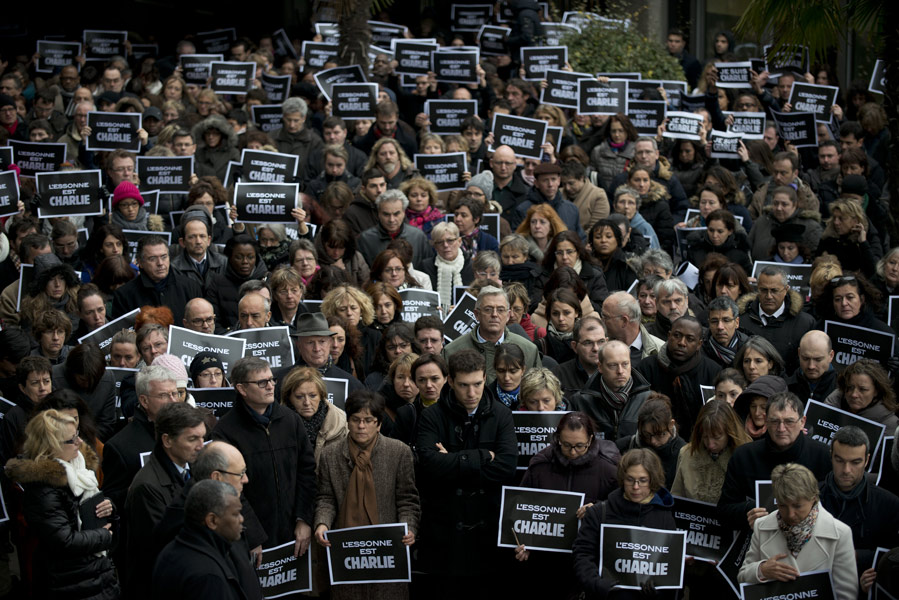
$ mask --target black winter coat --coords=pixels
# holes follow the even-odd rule
[[[789,390],[798,396],[804,404],[809,398],[823,403],[828,396],[836,389],[836,384],[837,372],[832,366],[831,369],[822,375],[813,389],[809,381],[802,375],[798,369],[791,375],[785,379]]]
[[[119,598],[120,590],[116,579],[115,568],[108,555],[97,555],[103,551],[109,551],[114,545],[113,533],[104,529],[79,530],[78,521],[79,498],[74,495],[69,487],[65,468],[54,459],[11,459],[6,466],[6,474],[11,480],[20,484],[24,489],[23,511],[27,526],[37,535],[38,543],[33,560],[35,593],[35,598],[57,598],[102,600]],[[86,445],[82,445],[86,466],[95,472],[98,466],[97,457]]]
[[[537,264],[529,260],[523,263],[514,265],[503,265],[500,274],[500,278],[504,283],[511,282],[517,282],[522,284],[527,290],[529,297],[533,297],[535,293],[536,283],[542,276],[542,268]]]
[[[798,348],[799,342],[803,335],[814,327],[814,318],[803,311],[803,300],[797,292],[790,290],[785,298],[786,308],[779,318],[767,319],[767,324],[763,323],[759,314],[759,302],[757,293],[746,294],[737,301],[740,309],[740,330],[749,335],[760,335],[773,344],[786,363],[786,373],[792,373],[798,366]]]
[[[584,284],[591,302],[598,311],[604,301],[609,295],[609,289],[606,282],[605,276],[601,268],[587,262],[582,262],[580,277]],[[550,269],[544,268],[541,274],[534,283],[534,294],[531,298],[531,304],[529,308],[529,313],[533,313],[543,299],[545,286],[551,276],[554,269]]]
[[[714,252],[724,255],[728,260],[741,266],[746,274],[751,274],[753,263],[749,256],[750,247],[747,235],[742,231],[733,232],[720,246],[713,246],[709,240],[706,231],[696,231],[689,234],[687,238],[687,260],[697,267],[701,267],[709,254]]]
[[[175,539],[166,546],[158,558],[152,577],[153,598],[168,600],[195,600],[201,598],[215,598],[219,600],[234,600],[259,599],[263,597],[258,578],[244,555],[236,550],[243,545],[228,541],[208,528],[187,523]]]
[[[493,572],[495,568],[497,524],[499,515],[501,486],[510,483],[516,472],[518,448],[511,411],[486,390],[474,415],[470,416],[457,400],[450,386],[445,386],[437,403],[423,410],[418,423],[417,449],[419,461],[418,482],[422,505],[422,515],[419,556],[425,572],[436,574],[470,576]],[[441,453],[435,446],[440,442],[448,453]],[[490,450],[496,455],[491,460]]]
[[[666,487],[672,487],[676,476],[678,460],[681,448],[686,445],[686,441],[678,435],[674,435],[667,443],[658,448],[643,445],[640,440],[639,433],[634,435],[617,440],[616,445],[622,455],[631,449],[644,448],[652,450],[659,458],[662,464],[666,479]]]
[[[637,273],[627,264],[627,257],[625,253],[621,248],[617,248],[613,253],[609,260],[608,264],[604,266],[603,271],[607,290],[611,293],[617,291],[627,291],[637,278]]]
[[[558,444],[554,442],[533,456],[520,486],[540,489],[579,492],[584,493],[584,504],[589,504],[604,500],[618,487],[617,476],[617,466],[620,459],[620,453],[613,442],[594,437],[592,444],[585,454],[575,459],[571,460],[563,455]]]
[[[671,207],[669,203],[670,197],[663,185],[654,181],[648,194],[643,197],[639,212],[656,233],[662,249],[669,252],[674,246],[675,239],[674,226],[675,222],[671,211]]]
[[[598,372],[590,377],[585,387],[581,392],[573,395],[570,401],[571,410],[584,412],[592,418],[596,426],[596,437],[614,442],[621,437],[635,434],[637,430],[637,413],[650,392],[650,384],[639,371],[632,370],[633,385],[627,402],[620,412],[616,411],[604,398],[600,391],[601,387],[600,376]]]
[[[867,241],[861,242],[852,241],[849,236],[831,237],[822,237],[816,252],[818,256],[827,253],[835,256],[839,259],[844,272],[851,271],[859,271],[867,277],[872,277],[875,273],[875,268],[878,261],[882,256],[882,250],[880,246],[879,236],[872,235],[874,232],[873,228],[869,228]]]
[[[646,598],[640,590],[611,589],[614,583],[611,579],[599,577],[600,531],[603,523],[671,530],[676,529],[672,511],[674,501],[668,490],[663,487],[658,490],[651,503],[643,504],[628,501],[620,488],[613,490],[605,503],[598,503],[588,509],[581,522],[577,537],[573,547],[573,557],[577,579],[585,590],[587,599],[636,600]],[[663,599],[674,598],[676,592],[665,590],[657,591],[656,598]],[[605,506],[605,519],[603,519],[603,510]]]
[[[243,283],[252,279],[263,279],[268,272],[265,263],[262,258],[257,256],[257,262],[251,274],[247,277],[241,277],[233,269],[230,264],[226,266],[224,273],[211,275],[208,279],[205,298],[212,304],[215,309],[217,325],[224,329],[232,327],[238,323],[238,305],[239,299],[238,290]]]
[[[184,316],[184,308],[189,300],[203,296],[203,291],[200,285],[170,269],[163,291],[157,291],[152,280],[144,273],[118,288],[113,295],[111,319],[115,319],[135,309],[146,305],[157,306],[166,306],[172,311],[175,323],[182,323]]]
[[[739,530],[749,530],[747,512],[755,506],[755,480],[769,480],[771,473],[776,466],[787,463],[798,463],[810,469],[818,481],[822,481],[832,469],[830,454],[827,446],[800,433],[794,444],[785,450],[778,450],[767,435],[762,439],[743,445],[737,448],[728,464],[722,491],[717,505],[719,513],[728,525]]]
[[[128,489],[137,473],[141,469],[140,454],[152,451],[155,445],[155,431],[153,423],[149,421],[145,411],[141,408],[135,408],[133,420],[107,442],[104,447],[102,467],[104,476],[103,489],[104,495],[111,499],[116,506],[124,507]]]
[[[277,403],[271,405],[270,423],[266,426],[259,422],[242,399],[237,397],[234,408],[221,418],[212,433],[213,439],[225,441],[235,446],[242,453],[253,482],[244,488],[244,513],[248,544],[253,548],[267,538],[267,548],[294,540],[295,523],[299,518],[312,527],[316,486],[313,450],[309,442],[302,419],[297,413]]]
[[[104,442],[109,441],[115,432],[116,424],[116,401],[115,376],[107,370],[93,390],[87,391],[76,389],[67,379],[65,375],[65,364],[52,366],[53,390],[68,389],[76,393],[85,403],[89,409],[96,425],[98,438]]]

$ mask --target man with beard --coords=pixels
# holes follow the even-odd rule
[[[692,315],[689,310],[688,305],[689,290],[684,282],[675,278],[660,281],[653,287],[653,293],[656,298],[657,312],[655,321],[646,328],[650,334],[662,339],[667,339],[672,323],[677,319],[688,314]]]
[[[658,353],[640,362],[637,369],[652,386],[653,390],[668,396],[672,403],[673,413],[682,437],[688,440],[700,410],[704,403],[699,385],[711,386],[720,369],[719,365],[700,352],[703,341],[703,329],[697,318],[690,316],[681,316],[672,324],[666,343]]]
[[[356,147],[366,155],[370,154],[376,141],[384,137],[395,139],[409,158],[417,153],[418,146],[415,133],[411,126],[399,120],[399,110],[396,104],[389,100],[379,102],[375,110],[375,122],[366,135],[354,142]]]
[[[738,305],[728,296],[719,296],[710,302],[708,306],[709,338],[703,343],[703,353],[724,368],[731,367],[736,353],[748,337],[745,333],[738,331],[740,322]]]
[[[597,371],[600,350],[606,342],[606,335],[605,328],[600,318],[595,316],[588,316],[577,320],[574,326],[572,339],[570,343],[577,357],[560,364],[558,373],[564,395],[569,398],[585,387],[589,378]]]

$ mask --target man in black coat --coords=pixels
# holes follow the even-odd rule
[[[568,400],[586,386],[589,378],[597,371],[599,360],[600,349],[606,342],[606,335],[605,328],[600,318],[595,316],[586,316],[575,323],[571,345],[574,350],[576,357],[559,365],[558,375],[562,386],[563,393]]]
[[[312,535],[311,527],[316,492],[315,467],[312,450],[301,417],[295,412],[275,402],[275,382],[269,364],[262,359],[247,357],[234,362],[231,372],[231,380],[236,392],[234,407],[220,420],[213,432],[213,439],[225,441],[237,448],[245,459],[252,482],[244,488],[245,499],[244,512],[249,538],[259,539],[261,533],[270,548],[290,541],[294,542],[294,556],[306,554]],[[261,545],[252,549],[261,562]]]
[[[169,403],[160,410],[156,422],[156,445],[132,483],[126,500],[124,513],[127,524],[126,547],[128,563],[125,572],[125,588],[129,598],[147,598],[155,553],[150,542],[154,529],[161,519],[167,505],[173,501],[190,476],[189,463],[193,461],[203,446],[206,427],[202,411],[184,403]],[[164,393],[177,395],[177,389]]]
[[[140,270],[139,276],[118,288],[113,297],[111,318],[115,319],[137,308],[148,305],[155,306],[166,306],[171,309],[175,323],[182,323],[184,316],[184,308],[187,302],[193,298],[202,297],[203,291],[200,285],[194,281],[174,272],[170,268],[169,251],[165,239],[156,235],[148,235],[139,241],[137,251],[137,259]]]
[[[375,121],[365,136],[357,139],[353,144],[363,153],[369,156],[374,145],[380,138],[394,138],[410,159],[418,152],[418,146],[414,129],[409,125],[399,120],[399,110],[397,105],[388,99],[376,105],[375,114]]]
[[[863,590],[869,589],[877,574],[872,566],[875,552],[878,547],[893,548],[899,528],[899,498],[891,492],[876,486],[867,474],[866,469],[870,460],[870,440],[862,430],[854,426],[847,426],[841,428],[833,437],[831,449],[832,471],[819,484],[821,504],[828,512],[851,528],[856,552],[857,571],[860,575]]]
[[[509,482],[515,474],[517,458],[517,442],[511,412],[490,393],[485,390],[486,366],[483,354],[469,348],[455,353],[449,359],[449,379],[437,402],[423,411],[420,418],[417,439],[419,487],[422,503],[420,565],[429,576],[428,597],[437,598],[487,598],[501,596],[490,594],[500,589],[499,556],[496,545],[501,486]]]
[[[765,507],[755,507],[755,501],[747,498],[755,498],[755,481],[760,480],[769,480],[771,473],[776,466],[788,463],[798,463],[812,471],[818,481],[822,481],[831,470],[831,463],[827,447],[803,434],[806,419],[803,415],[804,407],[802,401],[790,392],[781,392],[769,398],[767,408],[767,434],[761,439],[737,448],[728,464],[724,482],[718,504],[718,511],[727,524],[735,529],[745,530],[752,527],[755,520],[767,514]]]
[[[702,353],[703,333],[702,326],[696,318],[691,316],[684,316],[677,319],[672,325],[666,343],[658,353],[643,360],[636,368],[651,385],[652,389],[671,398],[674,417],[678,425],[678,431],[683,439],[690,439],[692,428],[704,403],[700,388],[701,385],[711,386],[721,367]]]
[[[711,301],[708,306],[708,315],[709,333],[708,338],[703,344],[703,353],[723,368],[732,367],[735,355],[748,338],[746,334],[739,331],[740,322],[739,309],[736,303],[728,296],[719,296]]]
[[[514,226],[512,223],[516,218],[516,208],[527,196],[531,188],[524,180],[522,176],[522,169],[517,168],[517,160],[513,150],[508,145],[501,145],[495,149],[489,163],[493,178],[493,189],[488,198],[498,203],[502,210],[501,217],[509,221],[511,227],[517,226],[517,220]]]
[[[167,545],[157,560],[152,579],[153,597],[168,600],[206,598],[242,600],[248,598],[262,599],[263,595],[258,578],[240,551],[237,543],[240,539],[243,520],[239,495],[231,484],[213,480],[204,480],[193,486],[185,503],[185,525],[175,539]]]
[[[579,236],[581,240],[585,239],[586,235],[581,225],[579,209],[571,202],[564,198],[560,190],[561,178],[561,168],[558,164],[546,163],[540,163],[534,170],[535,181],[534,186],[518,205],[515,211],[508,219],[511,227],[516,228],[523,222],[530,207],[537,204],[546,204],[553,208],[565,225]]]
[[[799,344],[799,368],[786,379],[789,390],[798,396],[804,402],[809,399],[823,402],[833,392],[836,387],[837,372],[832,365],[834,354],[830,337],[820,330],[811,330],[802,337]]]
[[[356,196],[344,213],[343,218],[350,226],[353,231],[357,236],[366,230],[379,224],[376,200],[387,188],[387,181],[384,175],[380,170],[372,168],[363,173],[361,179],[361,186]]]

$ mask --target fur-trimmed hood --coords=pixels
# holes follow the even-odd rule
[[[789,311],[791,316],[795,317],[802,311],[804,303],[799,293],[791,289],[788,294],[786,299],[789,304]],[[748,308],[751,302],[758,299],[758,292],[752,292],[745,294],[738,299],[737,304],[741,314],[743,314]]]
[[[219,146],[216,150],[228,151],[236,147],[237,143],[237,136],[226,120],[221,115],[213,115],[194,125],[192,133],[198,148],[206,148],[204,137],[205,132],[211,129],[217,129],[222,135],[222,140]]]
[[[6,260],[10,253],[10,244],[8,238],[5,233],[0,233],[0,263]]]
[[[5,467],[5,473],[11,480],[24,486],[30,484],[43,484],[55,487],[68,487],[68,481],[65,467],[56,460],[46,458],[37,460],[24,458],[13,458],[8,461]],[[99,466],[99,461],[96,453],[86,442],[81,445],[81,452],[85,459],[86,467],[96,473]]]
[[[652,204],[661,201],[668,202],[671,196],[666,187],[660,183],[652,179],[650,189],[648,193],[641,196],[641,206]]]

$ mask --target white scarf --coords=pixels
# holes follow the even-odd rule
[[[84,502],[87,499],[99,493],[97,478],[95,473],[91,470],[87,468],[83,454],[79,451],[77,456],[70,462],[64,461],[58,458],[56,459],[65,469],[69,487],[73,494],[78,498],[79,504]],[[81,516],[76,514],[79,531],[81,528]]]
[[[464,265],[465,258],[464,253],[460,250],[453,261],[447,261],[437,254],[435,260],[435,265],[437,269],[437,290],[439,294],[441,306],[451,306],[453,297],[452,294],[453,286],[462,286],[461,271]]]
[[[574,265],[571,267],[579,274],[580,274],[582,269],[582,262],[580,258],[578,258]]]

